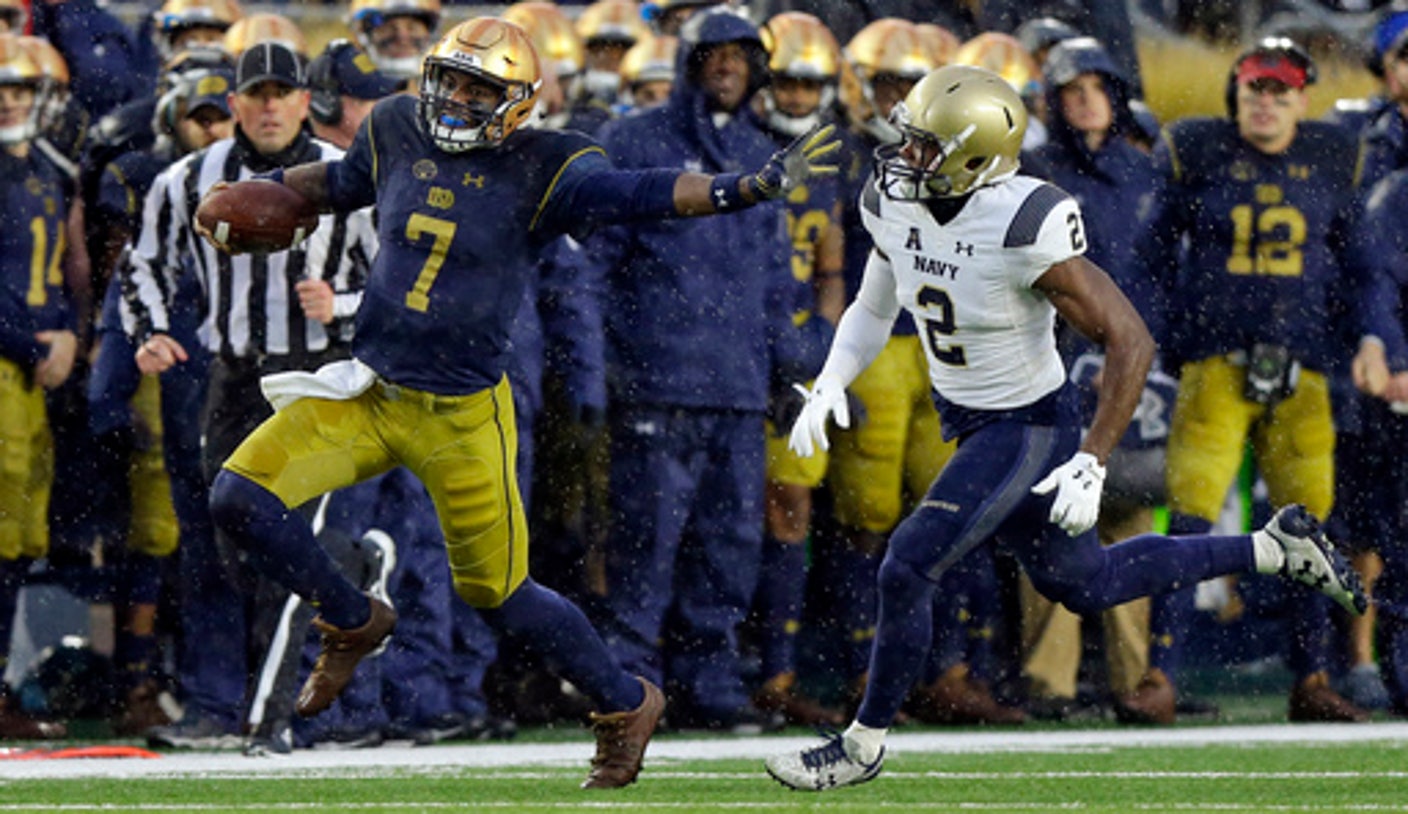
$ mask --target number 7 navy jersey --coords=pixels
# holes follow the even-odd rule
[[[620,219],[640,174],[621,185],[601,147],[583,134],[520,127],[499,146],[449,154],[436,148],[419,127],[415,98],[397,95],[376,105],[343,160],[329,165],[329,190],[338,209],[375,203],[380,244],[356,323],[354,354],[389,381],[442,395],[472,393],[494,385],[503,377],[509,345],[509,329],[540,251],[557,235],[586,230],[595,222]]]

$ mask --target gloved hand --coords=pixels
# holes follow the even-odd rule
[[[1101,494],[1106,471],[1093,454],[1078,451],[1070,460],[1053,470],[1030,490],[1035,494],[1044,495],[1056,489],[1056,493],[1049,517],[1051,522],[1058,525],[1071,536],[1076,536],[1092,528],[1098,520]]]
[[[836,380],[823,377],[818,379],[810,390],[798,384],[793,387],[803,395],[805,402],[792,428],[789,440],[789,449],[803,457],[813,456],[817,445],[823,450],[829,450],[829,440],[826,432],[828,419],[833,416],[838,427],[846,428],[850,426],[850,414],[845,388]]]
[[[834,163],[821,163],[819,159],[827,158],[841,148],[841,141],[832,138],[836,125],[828,124],[797,137],[788,147],[773,154],[767,163],[749,181],[755,201],[782,197],[799,185],[814,177],[836,174],[840,169]]]

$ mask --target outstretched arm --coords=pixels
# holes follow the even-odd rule
[[[1154,354],[1155,344],[1139,313],[1106,273],[1099,267],[1082,256],[1076,256],[1054,265],[1038,279],[1034,287],[1045,293],[1062,317],[1084,336],[1104,347],[1105,361],[1096,412],[1081,448],[1095,457],[1102,465],[1119,442],[1138,405]]]
[[[675,210],[679,215],[692,216],[731,212],[786,195],[792,189],[814,177],[838,173],[838,167],[832,162],[841,145],[834,137],[835,125],[827,125],[796,138],[788,147],[775,153],[763,167],[753,173],[731,173],[712,176],[694,173],[683,173],[676,179],[673,192]]]

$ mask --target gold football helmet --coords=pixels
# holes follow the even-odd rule
[[[841,49],[831,31],[815,16],[801,12],[785,12],[772,17],[760,30],[760,36],[769,55],[768,65],[774,81],[779,77],[820,83],[822,89],[819,106],[805,115],[789,115],[778,108],[772,88],[768,85],[759,92],[766,122],[775,131],[796,136],[809,131],[819,123],[822,113],[834,103],[837,80],[842,60]]]
[[[0,145],[17,145],[31,140],[38,133],[38,123],[41,105],[39,96],[43,81],[42,69],[21,44],[19,37],[11,33],[2,33],[0,37],[0,86],[24,86],[30,88],[34,95],[28,112],[23,121],[0,127]]]
[[[0,0],[0,20],[6,24],[8,32],[18,34],[23,30],[28,19],[28,12],[22,0]]]
[[[1040,68],[1032,57],[1014,36],[998,32],[984,32],[965,42],[953,56],[952,63],[983,68],[998,74],[1023,96],[1040,95],[1042,76]]]
[[[423,53],[428,49],[437,30],[442,16],[441,0],[351,0],[345,22],[355,41],[381,71],[398,78],[409,79],[419,75]],[[426,26],[423,40],[417,32],[410,44],[396,42],[396,35],[384,32],[378,37],[377,30],[390,20],[403,17],[418,19]],[[405,53],[413,48],[414,54]]]
[[[224,50],[237,57],[253,45],[266,42],[275,42],[286,46],[301,56],[308,57],[308,44],[301,28],[288,17],[271,13],[257,13],[238,20],[227,30],[224,39]]]
[[[1003,180],[1016,173],[1027,122],[1027,110],[1015,89],[997,73],[971,66],[949,65],[933,71],[913,87],[903,102],[896,104],[891,115],[892,124],[904,135],[902,144],[883,146],[875,153],[881,188],[891,199],[916,200],[931,197],[959,197],[985,185]]]
[[[958,36],[948,29],[932,23],[917,23],[916,28],[922,40],[928,48],[936,67],[951,64],[962,43]]]
[[[441,150],[453,153],[500,144],[532,114],[542,82],[538,58],[527,32],[508,20],[480,16],[453,27],[426,55],[420,87],[419,112],[431,139]],[[465,74],[501,89],[500,101],[494,107],[455,100],[445,80],[447,72]]]
[[[512,5],[502,11],[500,17],[516,25],[526,32],[542,64],[552,70],[559,79],[565,80],[580,73],[584,66],[584,47],[571,21],[555,3],[538,0],[526,0]]]
[[[177,47],[176,42],[182,35],[193,29],[211,29],[217,32],[226,32],[238,21],[244,17],[244,11],[237,0],[167,0],[153,15],[154,28],[153,33],[163,62],[172,59],[182,48]],[[207,47],[220,47],[219,41],[201,44]]]
[[[641,82],[658,81],[674,81],[676,74],[676,56],[678,48],[678,39],[673,36],[648,36],[628,50],[622,61],[620,69],[623,81],[628,86]]]
[[[41,77],[36,105],[40,108],[38,124],[42,132],[61,121],[70,97],[70,71],[61,53],[46,39],[36,36],[22,36],[17,39],[20,45],[40,69]]]
[[[931,53],[914,23],[898,18],[882,18],[867,25],[851,39],[844,49],[846,61],[853,70],[853,77],[844,76],[841,85],[841,100],[852,120],[878,140],[888,143],[898,142],[900,135],[888,123],[889,108],[883,100],[877,100],[876,82],[896,83],[907,92],[904,86],[916,82],[937,66]]]
[[[628,47],[651,35],[651,33],[635,0],[599,0],[584,8],[575,21],[575,31],[583,43],[590,44],[599,41],[625,43]]]

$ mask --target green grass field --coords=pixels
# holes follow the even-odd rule
[[[933,811],[1030,812],[1325,812],[1408,811],[1408,723],[1382,723],[1364,726],[1210,726],[1167,729],[1065,728],[1030,731],[904,729],[892,738],[885,773],[865,786],[821,794],[792,792],[774,783],[761,769],[761,756],[807,742],[806,734],[792,731],[781,737],[688,739],[677,735],[657,739],[639,783],[620,792],[579,791],[591,747],[584,733],[562,733],[538,742],[427,747],[390,747],[352,752],[298,752],[287,758],[246,758],[230,754],[170,754],[154,760],[0,761],[0,812],[527,812],[616,810],[632,812]]]

